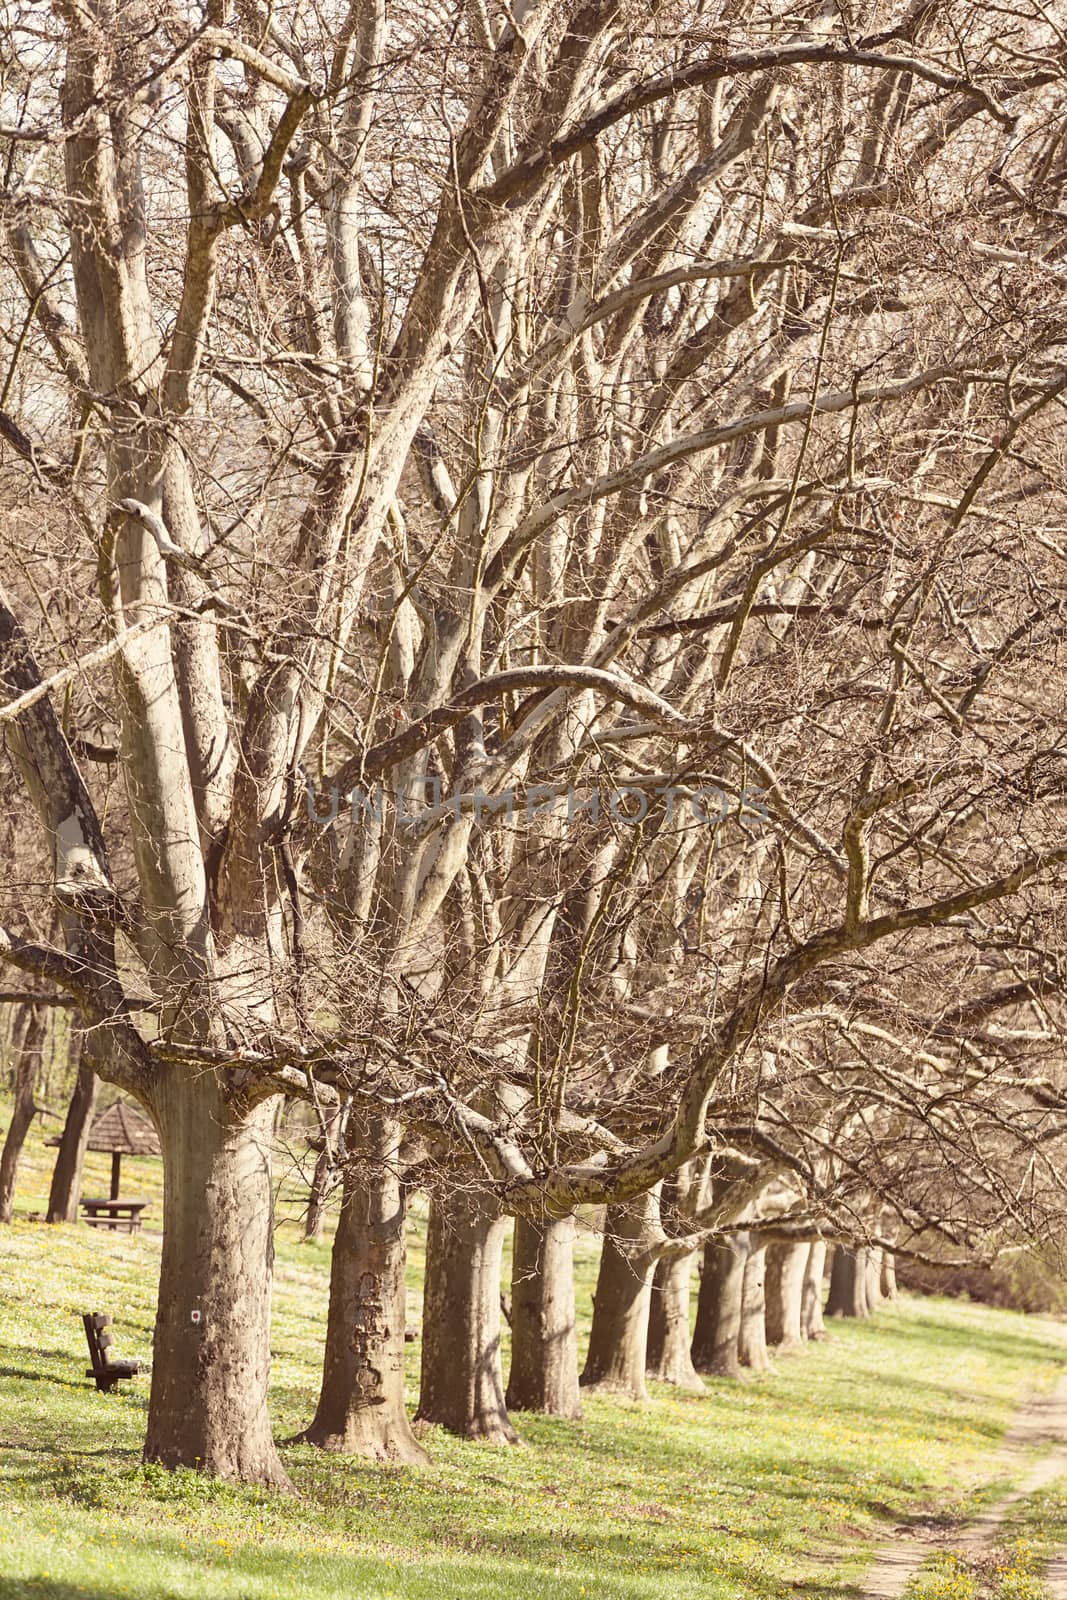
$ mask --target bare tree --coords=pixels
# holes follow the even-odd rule
[[[306,1097],[323,1133],[343,1098],[374,1113],[357,1159],[377,1218],[406,1167],[401,1130],[453,1171],[469,1247],[453,1254],[442,1200],[437,1298],[494,1341],[492,1276],[473,1277],[504,1212],[563,1219],[585,1202],[623,1207],[695,1156],[795,1175],[802,1207],[841,1210],[863,1133],[853,1128],[829,1195],[815,1157],[834,1076],[795,1066],[809,1025],[855,1033],[872,963],[924,997],[899,1036],[937,1032],[953,1071],[964,1072],[967,1008],[1006,988],[1025,1009],[1057,982],[1029,936],[1036,916],[1057,948],[1049,888],[1063,860],[1055,723],[1062,369],[1060,35],[1038,17],[1005,42],[998,18],[888,5],[853,19],[752,8],[724,17],[684,3],[636,20],[616,5],[416,8],[184,8],[63,0],[51,14],[11,7],[3,108],[8,376],[0,409],[11,520],[0,650],[7,742],[52,854],[51,893],[12,890],[1,955],[75,998],[109,1076],[147,1105],[162,1135],[167,1199],[147,1456],[256,1482],[286,1482],[269,1430],[270,1142],[277,1095]],[[382,1254],[371,1294],[351,1296],[367,1243],[345,1233],[335,1255],[335,1341],[398,1284],[396,1253]],[[331,1440],[344,1439],[366,1367],[331,1347]],[[509,1433],[496,1373],[488,1399],[466,1384],[443,1407]],[[23,558],[37,540],[48,567],[43,589]],[[905,1178],[884,1139],[886,1191]],[[54,902],[65,918],[62,949],[47,935]],[[644,1277],[625,1316],[647,1312]]]

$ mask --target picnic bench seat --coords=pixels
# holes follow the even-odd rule
[[[124,1360],[111,1357],[112,1336],[107,1330],[111,1324],[111,1317],[103,1312],[84,1313],[82,1317],[92,1364],[85,1376],[94,1378],[97,1390],[107,1392],[121,1380],[134,1377],[141,1371],[142,1363],[136,1360]]]

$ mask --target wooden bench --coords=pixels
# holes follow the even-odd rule
[[[85,1375],[94,1378],[97,1390],[107,1392],[121,1380],[131,1378],[139,1373],[142,1365],[139,1361],[114,1359],[110,1353],[112,1342],[111,1334],[106,1331],[111,1324],[111,1316],[98,1312],[83,1314],[82,1318],[90,1353],[92,1365]]]
[[[87,1198],[81,1200],[80,1204],[84,1214],[83,1220],[90,1226],[117,1231],[135,1232],[141,1229],[141,1214],[149,1202],[142,1200],[125,1200],[105,1198]]]

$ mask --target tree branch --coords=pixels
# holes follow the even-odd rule
[[[964,75],[948,72],[912,56],[892,54],[836,40],[819,42],[808,40],[696,61],[625,89],[596,109],[570,132],[528,152],[481,192],[494,204],[514,203],[534,190],[553,169],[593,144],[601,135],[623,119],[686,90],[705,87],[720,81],[803,65],[858,65],[895,73],[906,73],[972,100],[1009,131],[1015,128],[1016,120],[989,91]]]

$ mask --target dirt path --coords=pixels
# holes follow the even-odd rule
[[[1067,1473],[1067,1376],[1063,1376],[1051,1396],[1033,1398],[1023,1404],[1003,1443],[999,1462],[1007,1473],[1018,1469],[1019,1459],[1035,1448],[1052,1447],[1027,1472],[1018,1489],[984,1512],[965,1528],[937,1538],[906,1537],[881,1551],[867,1578],[862,1600],[899,1600],[909,1580],[936,1549],[943,1546],[971,1555],[979,1554],[993,1541],[1008,1508]],[[1067,1600],[1067,1555],[1060,1555],[1051,1564],[1045,1577],[1053,1600]]]
[[[1067,1557],[1061,1555],[1054,1559],[1047,1571],[1045,1580],[1052,1600],[1067,1600]]]

